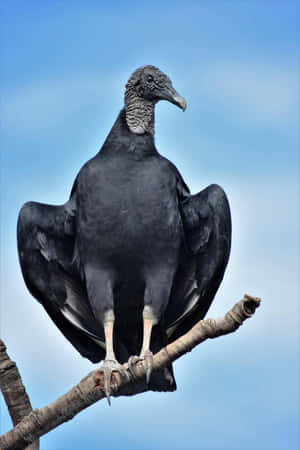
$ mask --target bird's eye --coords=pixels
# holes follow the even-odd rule
[[[153,80],[153,79],[152,75],[148,75],[147,78],[147,82],[152,82]]]

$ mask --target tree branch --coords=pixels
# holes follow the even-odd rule
[[[92,372],[68,392],[49,405],[40,409],[35,409],[13,429],[0,437],[0,448],[4,450],[23,450],[27,445],[61,424],[71,419],[81,411],[97,401],[105,398],[103,372],[99,369]],[[260,303],[260,299],[246,294],[224,317],[216,319],[206,319],[199,322],[187,333],[155,354],[153,360],[153,370],[161,369],[177,359],[184,354],[192,350],[195,346],[209,338],[213,338],[236,331],[242,325],[243,321],[252,316]],[[126,370],[126,376],[122,376],[118,373],[113,373],[111,387],[113,396],[133,394],[135,383],[145,378],[146,368],[145,364],[142,360],[134,366],[134,378],[129,371],[127,363],[123,366]]]
[[[6,404],[14,426],[15,426],[32,411],[31,403],[22,382],[21,377],[15,362],[10,359],[6,351],[6,347],[3,341],[0,339],[0,387]],[[26,450],[39,450],[39,441],[37,440],[30,445],[26,447]]]

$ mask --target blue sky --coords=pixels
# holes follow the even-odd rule
[[[263,303],[256,315],[235,334],[205,343],[175,364],[178,391],[170,394],[145,394],[132,398],[113,399],[111,409],[102,401],[41,439],[41,450],[95,449],[100,448],[142,450],[297,450],[299,444],[299,277],[299,1],[226,1],[102,2],[56,1],[28,2],[10,1],[1,6],[1,335],[5,339],[10,354],[17,361],[34,407],[42,407],[69,389],[95,367],[80,356],[62,336],[39,305],[26,290],[17,261],[15,230],[18,212],[24,202],[30,200],[58,204],[67,199],[75,176],[84,162],[98,151],[122,106],[125,83],[133,70],[144,64],[155,64],[168,74],[178,92],[186,98],[188,107],[184,114],[168,103],[158,104],[156,116],[156,145],[160,152],[176,164],[194,193],[215,182],[223,186],[229,196],[233,222],[233,240],[231,257],[224,281],[208,314],[213,317],[223,315],[245,292],[262,297]],[[1,402],[1,432],[7,431],[11,425],[5,406]]]

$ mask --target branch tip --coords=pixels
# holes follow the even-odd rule
[[[260,298],[251,296],[252,295],[244,294],[243,302],[244,310],[245,314],[250,317],[251,316],[255,313],[256,308],[257,308],[260,306],[261,300]]]

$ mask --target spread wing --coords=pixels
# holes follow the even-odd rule
[[[19,258],[24,279],[27,286],[32,295],[40,302],[56,325],[81,354],[95,363],[105,357],[103,327],[97,323],[91,311],[87,296],[83,277],[80,271],[79,257],[76,253],[76,189],[74,188],[70,199],[66,204],[58,206],[47,205],[34,202],[29,202],[24,205],[19,214],[17,232]]]
[[[182,218],[184,242],[182,247],[180,264],[173,287],[171,296],[165,316],[168,337],[171,342],[186,332],[206,315],[223,277],[229,258],[231,242],[231,218],[229,204],[224,191],[217,185],[211,185],[196,195],[190,195],[186,192],[184,196],[179,194],[179,204]]]

